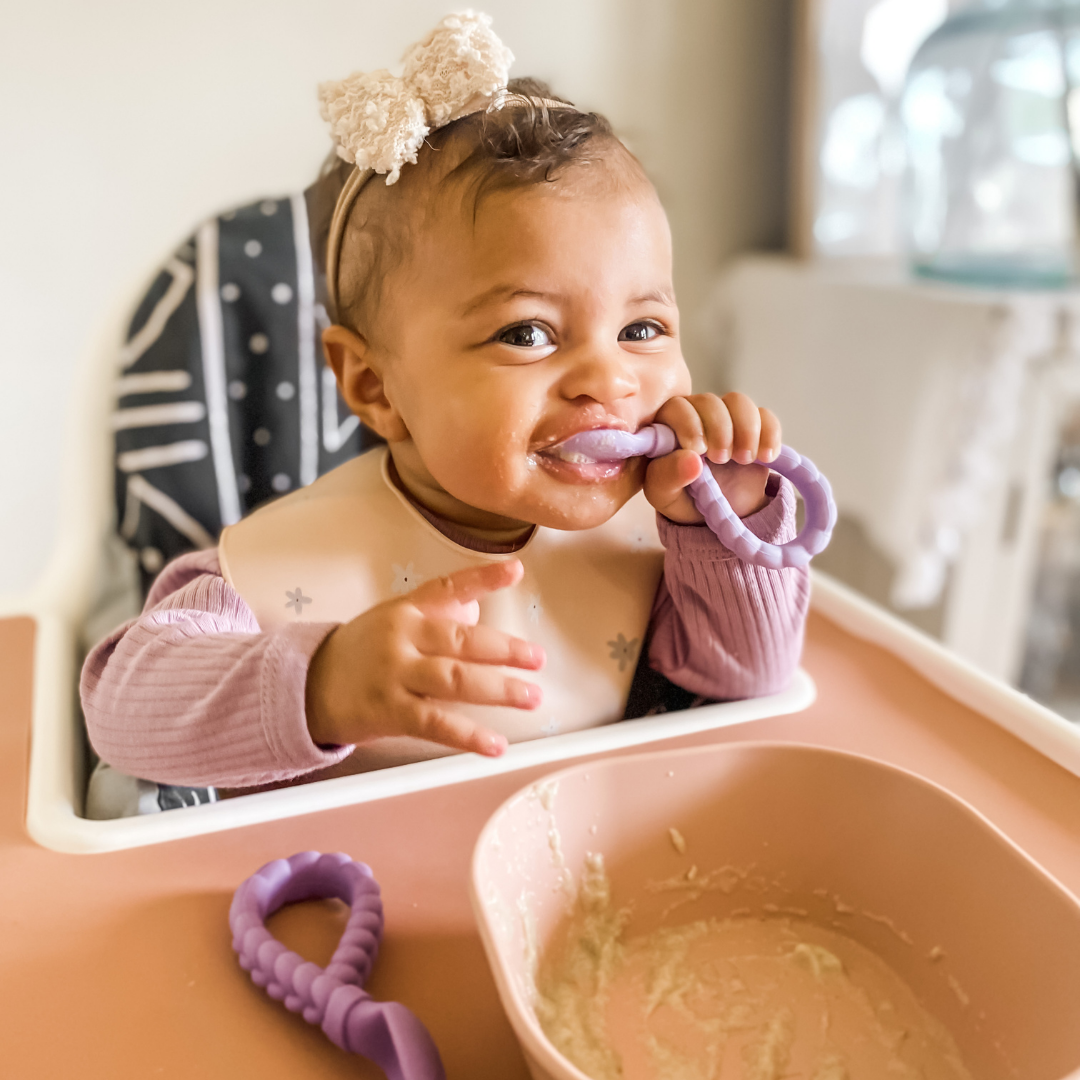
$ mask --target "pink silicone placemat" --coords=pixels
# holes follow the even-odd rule
[[[460,1080],[526,1080],[527,1073],[508,1023],[502,1015],[470,911],[467,888],[469,860],[478,831],[503,800],[546,768],[150,847],[97,855],[62,855],[36,846],[24,832],[34,625],[30,619],[0,619],[0,882],[0,1033],[5,1075],[86,1080],[167,1077],[376,1077],[378,1072],[345,1055],[250,984],[231,951],[227,915],[233,889],[269,859],[307,849],[342,850],[371,864],[383,889],[387,934],[370,988],[376,996],[400,999],[425,1021],[441,1049],[450,1077]],[[806,711],[659,745],[670,746],[776,738],[846,748],[895,762],[945,784],[979,808],[1070,889],[1080,893],[1080,780],[940,691],[884,650],[857,640],[818,615],[810,623],[804,664],[818,684],[818,700]],[[274,930],[287,944],[325,964],[341,927],[338,915],[324,907],[283,912]]]

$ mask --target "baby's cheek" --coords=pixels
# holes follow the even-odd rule
[[[523,455],[515,455],[504,441],[473,438],[462,432],[457,439],[451,441],[437,469],[431,470],[444,488],[457,498],[469,504],[498,512],[505,509],[503,504],[527,483],[527,465]]]
[[[657,357],[658,363],[648,368],[646,377],[649,381],[653,397],[657,399],[656,409],[674,397],[688,396],[692,391],[692,379],[688,368],[680,352],[666,355],[662,359]]]

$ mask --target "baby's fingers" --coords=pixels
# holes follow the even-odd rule
[[[656,414],[656,421],[672,428],[679,446],[699,455],[705,454],[708,449],[703,420],[695,406],[693,397],[676,397],[668,400]]]
[[[408,596],[411,603],[429,616],[475,622],[476,614],[475,602],[488,593],[513,585],[522,577],[523,569],[519,559],[511,559],[468,568],[422,584]]]
[[[766,408],[759,409],[761,426],[757,461],[768,463],[776,459],[780,451],[782,443],[782,435],[780,421],[772,411]]]
[[[536,709],[540,704],[543,696],[539,686],[505,674],[491,666],[439,656],[435,657],[421,657],[409,667],[403,681],[405,689],[417,695],[438,700],[526,709]]]
[[[453,620],[423,619],[414,641],[418,650],[426,656],[441,656],[476,663],[498,665],[536,670],[543,666],[546,658],[542,647],[512,636],[489,626],[469,625]]]
[[[690,399],[702,421],[709,460],[716,464],[724,464],[731,458],[734,438],[734,429],[733,418],[724,400],[713,394],[693,395]]]
[[[491,757],[501,756],[507,750],[508,742],[504,736],[479,725],[462,715],[448,710],[431,701],[418,700],[410,715],[405,734],[465,752],[472,752]]]
[[[674,521],[687,524],[702,521],[701,515],[685,490],[686,486],[700,475],[702,467],[701,457],[689,450],[679,450],[649,463],[644,483],[644,493],[650,504],[663,515]]]
[[[730,415],[733,429],[733,439],[732,458],[740,464],[748,464],[756,460],[758,456],[761,431],[761,411],[747,395],[735,391],[724,396],[722,400]]]

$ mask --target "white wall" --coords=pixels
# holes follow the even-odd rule
[[[109,348],[159,261],[209,212],[265,194],[299,190],[309,181],[329,146],[314,96],[319,80],[390,64],[455,3],[451,0],[182,0],[38,0],[33,4],[6,4],[0,41],[0,387],[8,404],[0,431],[0,595],[27,591],[45,567],[61,521],[61,479],[67,422],[80,369]],[[514,73],[542,76],[576,102],[605,111],[633,143],[657,181],[675,227],[680,299],[691,318],[719,261],[735,251],[782,237],[787,0],[487,0],[484,6],[517,57]]]

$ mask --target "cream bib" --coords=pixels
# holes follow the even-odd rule
[[[524,547],[512,555],[487,554],[463,548],[438,532],[393,484],[387,471],[388,451],[383,446],[355,458],[306,487],[267,506],[223,531],[219,545],[221,572],[250,607],[264,632],[296,621],[345,622],[382,602],[410,591],[422,582],[468,567],[517,557],[526,571],[517,586],[494,593],[480,601],[480,622],[544,646],[548,658],[544,670],[525,676],[543,687],[543,705],[536,711],[458,704],[453,707],[516,742],[610,723],[622,718],[664,562],[653,510],[640,493],[603,525],[586,531],[563,531],[537,527]],[[381,763],[435,756],[431,744],[410,739],[379,739],[389,753]]]

